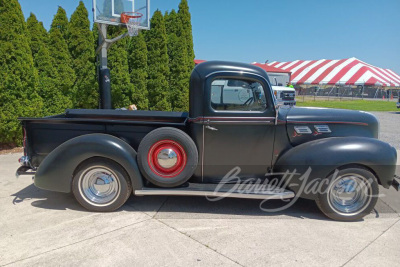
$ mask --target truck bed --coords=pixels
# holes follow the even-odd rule
[[[178,128],[187,132],[187,127],[188,113],[172,112],[144,111],[104,110],[68,110],[63,114],[40,118],[19,118],[23,125],[26,138],[26,153],[31,160],[32,167],[38,167],[44,158],[57,147],[70,139],[86,134],[101,133],[113,135],[125,141],[137,150],[141,140],[148,133],[157,128],[169,126]]]

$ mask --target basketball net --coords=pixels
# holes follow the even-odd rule
[[[130,18],[126,24],[128,31],[129,36],[132,37],[138,36],[139,32],[139,29],[141,17],[137,18]]]

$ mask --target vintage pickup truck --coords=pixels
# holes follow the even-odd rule
[[[349,221],[361,219],[371,211],[375,206],[380,185],[386,188],[400,185],[394,177],[397,154],[392,146],[378,140],[379,124],[375,116],[365,112],[312,108],[283,108],[276,104],[270,82],[265,71],[253,65],[215,61],[200,64],[193,71],[190,82],[190,113],[143,111],[103,110],[67,110],[64,114],[42,118],[21,118],[24,136],[24,155],[20,160],[21,165],[16,174],[34,174],[34,185],[40,188],[58,192],[72,193],[81,205],[91,211],[114,211],[123,205],[132,193],[138,196],[153,195],[173,195],[267,199],[295,199],[299,197],[315,200],[322,212],[332,219]],[[244,89],[231,90],[224,87],[230,82]],[[265,185],[262,190],[248,185],[260,185]],[[272,185],[270,181],[279,181],[278,185]],[[239,185],[245,185],[251,190],[245,190]]]

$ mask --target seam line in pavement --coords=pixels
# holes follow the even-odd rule
[[[387,206],[396,214],[400,216],[400,212],[398,212],[392,208],[389,204],[384,201],[383,198],[379,198],[379,200],[380,200]]]
[[[342,267],[348,264],[349,263],[361,253],[371,245],[384,234],[388,231],[395,225],[399,222],[400,222],[400,218],[399,220],[395,221],[391,226],[384,231],[377,237],[373,240],[361,250],[356,254],[352,257],[346,262],[342,265],[341,265]]]
[[[154,220],[155,218],[166,202],[168,201],[169,197],[170,196],[167,196],[163,203],[162,203],[156,212],[152,217]]]
[[[238,265],[244,267],[244,265],[243,265],[231,258],[208,246],[199,241],[187,234],[173,227],[158,219],[154,218],[154,219],[163,224],[169,228],[187,237],[196,242],[207,249],[209,249],[213,251],[221,256]]]
[[[114,232],[127,228],[134,225],[142,223],[146,221],[151,220],[151,218],[149,218],[144,220],[127,225],[110,231],[94,236],[81,240],[74,242],[70,244],[59,247],[40,253],[36,255],[21,259],[1,265],[0,266],[5,266],[13,264],[19,262],[29,259],[37,257],[44,254],[58,250],[64,248],[78,244],[95,238]]]

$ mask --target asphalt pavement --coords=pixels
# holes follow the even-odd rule
[[[74,265],[91,266],[124,266],[262,266],[400,266],[400,193],[393,189],[380,191],[382,195],[374,211],[362,221],[348,223],[332,221],[323,216],[312,201],[300,200],[288,210],[272,213],[266,213],[259,209],[259,200],[227,199],[212,203],[201,197],[132,197],[119,211],[112,213],[94,213],[85,211],[74,199],[72,195],[50,192],[35,188],[30,177],[15,178],[14,174],[18,166],[19,154],[0,155],[0,266],[70,266]],[[400,151],[400,113],[374,113],[381,121],[381,139],[390,143]],[[281,201],[275,200],[265,204],[271,208],[282,205]]]

